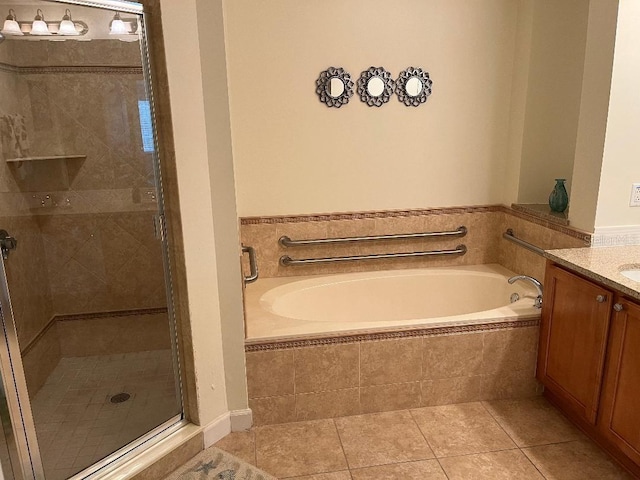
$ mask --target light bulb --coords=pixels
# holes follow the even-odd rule
[[[75,25],[71,19],[70,9],[67,9],[60,23],[58,33],[60,35],[70,35],[68,36],[76,35],[80,35],[76,28]]]
[[[126,35],[130,33],[128,28],[124,22],[120,17],[119,13],[116,13],[111,23],[110,28],[110,35]]]
[[[33,21],[31,31],[31,35],[50,35],[51,33],[49,30],[48,26],[44,20],[43,12],[38,8],[36,16]]]
[[[15,13],[12,8],[9,11],[9,15],[7,16],[2,29],[0,32],[4,35],[8,36],[9,35],[25,35],[21,30],[19,25],[16,19]]]

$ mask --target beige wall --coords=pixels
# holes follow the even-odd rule
[[[238,237],[238,221],[235,203],[234,175],[229,112],[223,14],[222,2],[205,0],[198,3],[197,8],[199,27],[200,44],[206,46],[206,55],[202,55],[202,68],[204,91],[204,106],[207,119],[206,129],[209,153],[212,210],[216,233],[215,238],[223,347],[228,405],[230,411],[248,408],[244,348],[244,320]]]
[[[519,184],[518,203],[546,203],[550,192],[555,184],[554,178],[567,178],[570,185],[574,159],[584,65],[589,4],[588,0],[538,0],[534,2],[531,48],[528,69],[529,80],[526,95],[526,112]]]
[[[518,9],[514,59],[511,95],[511,104],[508,143],[508,149],[506,169],[503,173],[503,194],[502,203],[509,205],[518,201],[519,180],[521,173],[521,160],[524,137],[524,126],[526,117],[527,93],[529,78],[531,47],[532,47],[534,0],[519,0]]]
[[[569,210],[569,218],[573,226],[588,231],[594,231],[595,218],[603,155],[611,79],[613,53],[616,30],[618,0],[590,0],[583,84],[580,105],[580,115],[578,126]]]
[[[323,2],[233,0],[225,2],[233,141],[238,209],[240,216],[372,210],[496,203],[503,201],[504,177],[495,173],[506,169],[518,6],[518,2],[506,0],[484,0],[480,2],[453,2],[445,0],[383,2],[379,0],[334,0]],[[345,67],[356,81],[361,71],[373,65],[385,67],[395,77],[407,66],[421,66],[430,72],[434,83],[433,94],[424,106],[408,109],[395,98],[381,108],[367,107],[355,94],[348,105],[339,109],[325,107],[315,93],[315,81],[321,70],[333,65]]]
[[[225,364],[223,352],[225,345],[237,345],[238,339],[224,336],[223,319],[222,293],[231,286],[223,283],[233,281],[225,275],[218,275],[217,249],[221,245],[238,244],[237,231],[227,231],[215,225],[211,178],[212,171],[218,168],[211,163],[219,161],[214,155],[218,151],[215,142],[225,142],[228,131],[213,128],[218,117],[212,119],[210,89],[205,97],[204,90],[212,86],[204,83],[210,74],[211,63],[220,65],[223,49],[221,45],[199,45],[201,33],[198,29],[185,29],[183,25],[196,25],[202,21],[203,27],[211,27],[207,22],[216,19],[220,11],[220,0],[206,6],[205,0],[192,0],[177,2],[162,0],[161,4],[175,147],[177,178],[180,200],[187,287],[189,292],[189,313],[196,382],[196,392],[200,423],[206,425],[229,410],[228,394],[233,399],[244,394],[226,391],[239,388],[236,382],[230,381],[228,389],[225,376],[246,375]],[[217,179],[233,186],[233,176]],[[239,278],[234,278],[235,289],[240,289]],[[225,318],[225,320],[242,322],[242,318],[238,319]],[[217,37],[208,40],[219,42],[221,38]],[[198,12],[203,13],[203,18],[198,17]],[[204,58],[213,54],[212,60]],[[223,240],[217,241],[219,235]]]
[[[596,228],[617,226],[640,225],[640,208],[629,206],[631,183],[640,183],[640,99],[638,92],[638,78],[640,78],[640,3],[636,0],[620,0],[611,86],[611,93],[601,176],[595,224]]]

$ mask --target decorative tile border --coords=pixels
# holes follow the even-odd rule
[[[20,350],[23,356],[33,349],[45,334],[59,321],[90,320],[104,318],[129,316],[162,314],[169,312],[165,306],[158,308],[150,308],[130,310],[99,312],[64,315],[54,315],[40,331],[25,347]]]
[[[590,245],[592,234],[567,226],[559,224],[523,211],[517,210],[504,205],[488,205],[484,206],[450,207],[442,208],[359,212],[347,212],[326,214],[291,216],[244,217],[240,218],[240,225],[276,224],[313,222],[343,220],[355,220],[385,218],[418,216],[441,215],[476,213],[501,212],[526,220],[530,222],[586,242],[585,245]]]
[[[500,322],[463,325],[456,325],[393,331],[374,332],[359,334],[348,334],[341,336],[335,336],[314,338],[276,341],[245,342],[245,352],[253,352],[291,349],[305,347],[347,344],[404,338],[425,337],[441,336],[457,334],[487,332],[491,331],[538,326],[541,318],[519,320],[513,317]]]
[[[82,65],[76,66],[28,66],[24,67],[11,65],[6,63],[0,63],[0,71],[9,73],[22,74],[75,74],[80,73],[103,74],[129,74],[142,75],[143,71],[141,66],[103,66],[99,65],[91,66]]]
[[[167,313],[168,311],[167,307],[158,307],[156,308],[149,308],[99,312],[75,314],[63,315],[58,315],[54,316],[54,320],[59,321],[89,320],[114,317],[136,316],[145,315],[151,315]]]
[[[327,214],[292,216],[250,217],[244,217],[240,218],[240,225],[272,224],[314,222],[341,220],[353,220],[418,216],[456,214],[495,212],[503,211],[504,206],[498,205],[492,205],[488,206],[478,206],[423,209],[379,211],[363,212],[348,212]]]

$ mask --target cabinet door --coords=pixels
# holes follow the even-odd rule
[[[638,404],[640,397],[640,305],[621,299],[617,299],[616,310],[612,320],[611,335],[609,346],[608,360],[599,425],[600,431],[637,464],[640,464],[640,410]]]
[[[537,377],[564,405],[589,422],[595,424],[602,381],[612,299],[612,292],[548,263],[545,279],[545,291],[542,315],[540,344]]]

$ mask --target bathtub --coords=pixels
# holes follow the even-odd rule
[[[483,324],[539,318],[540,310],[533,307],[536,291],[529,283],[521,282],[509,285],[506,279],[516,274],[497,264],[351,273],[320,276],[265,278],[247,286],[245,293],[247,345],[284,340],[329,337],[464,325]],[[515,292],[520,299],[511,303],[511,297]]]

